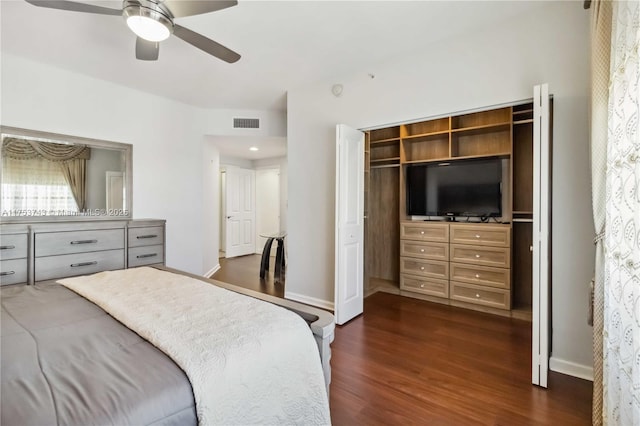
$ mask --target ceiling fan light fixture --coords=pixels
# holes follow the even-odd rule
[[[132,2],[124,8],[123,15],[129,28],[139,37],[148,41],[155,42],[159,42],[167,39],[173,31],[173,23],[169,18],[159,11],[148,8],[134,2]]]

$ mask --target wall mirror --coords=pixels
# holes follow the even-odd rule
[[[0,130],[1,143],[0,206],[0,222],[117,219],[130,219],[132,204],[132,146],[133,145],[2,126]]]

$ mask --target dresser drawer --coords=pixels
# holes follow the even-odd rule
[[[450,242],[457,244],[467,244],[506,247],[510,246],[510,226],[478,225],[452,224],[450,230]]]
[[[400,227],[400,239],[414,240],[438,242],[443,242],[445,243],[449,241],[449,225],[445,223],[435,223],[413,222],[401,222]]]
[[[447,261],[449,258],[449,245],[445,243],[420,242],[408,240],[401,240],[400,245],[400,255],[403,256],[413,257],[434,260]]]
[[[450,261],[453,262],[467,263],[488,266],[508,268],[510,267],[510,248],[464,245],[457,245],[451,244],[450,249]]]
[[[0,259],[3,260],[13,259],[26,258],[28,254],[28,234],[4,234],[0,236]]]
[[[404,257],[401,257],[400,264],[400,269],[401,273],[407,273],[421,276],[446,280],[449,276],[449,263],[441,261],[422,260]]]
[[[155,245],[153,246],[146,246],[129,248],[128,253],[128,268],[146,265],[164,263],[164,245]]]
[[[151,227],[129,228],[128,231],[128,246],[131,247],[158,245],[164,244],[164,229],[161,227]]]
[[[35,257],[91,252],[105,250],[124,249],[124,228],[121,229],[97,230],[40,233],[36,233],[35,238]]]
[[[431,278],[427,278],[403,274],[400,277],[400,289],[403,290],[429,295],[447,298],[449,294],[449,282],[446,280]]]
[[[502,289],[488,288],[476,285],[451,281],[450,284],[450,298],[454,300],[501,309],[510,309],[510,291]]]
[[[107,270],[115,270],[124,268],[124,259],[125,253],[123,249],[118,250],[113,250],[55,256],[41,257],[35,259],[35,281],[39,281],[58,278],[89,274]]]
[[[510,289],[510,269],[488,267],[484,266],[464,264],[454,263],[450,263],[450,279],[456,281],[499,288]]]
[[[23,259],[1,260],[0,263],[0,285],[8,285],[22,283],[27,283],[27,258]]]

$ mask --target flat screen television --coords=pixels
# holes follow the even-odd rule
[[[461,160],[453,162],[412,165],[407,167],[406,182],[407,213],[412,216],[450,216],[473,217],[500,217],[502,213],[502,160],[498,158],[473,160]]]

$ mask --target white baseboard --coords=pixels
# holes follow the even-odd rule
[[[591,381],[593,381],[593,366],[583,365],[572,362],[557,358],[551,357],[549,361],[549,369],[556,372],[572,376]]]
[[[219,263],[209,271],[202,275],[206,278],[209,278],[219,270],[221,269],[221,267]]]
[[[287,299],[303,303],[309,305],[333,311],[334,307],[334,303],[327,301],[307,296],[299,294],[287,292],[285,288],[285,293],[284,298]]]

